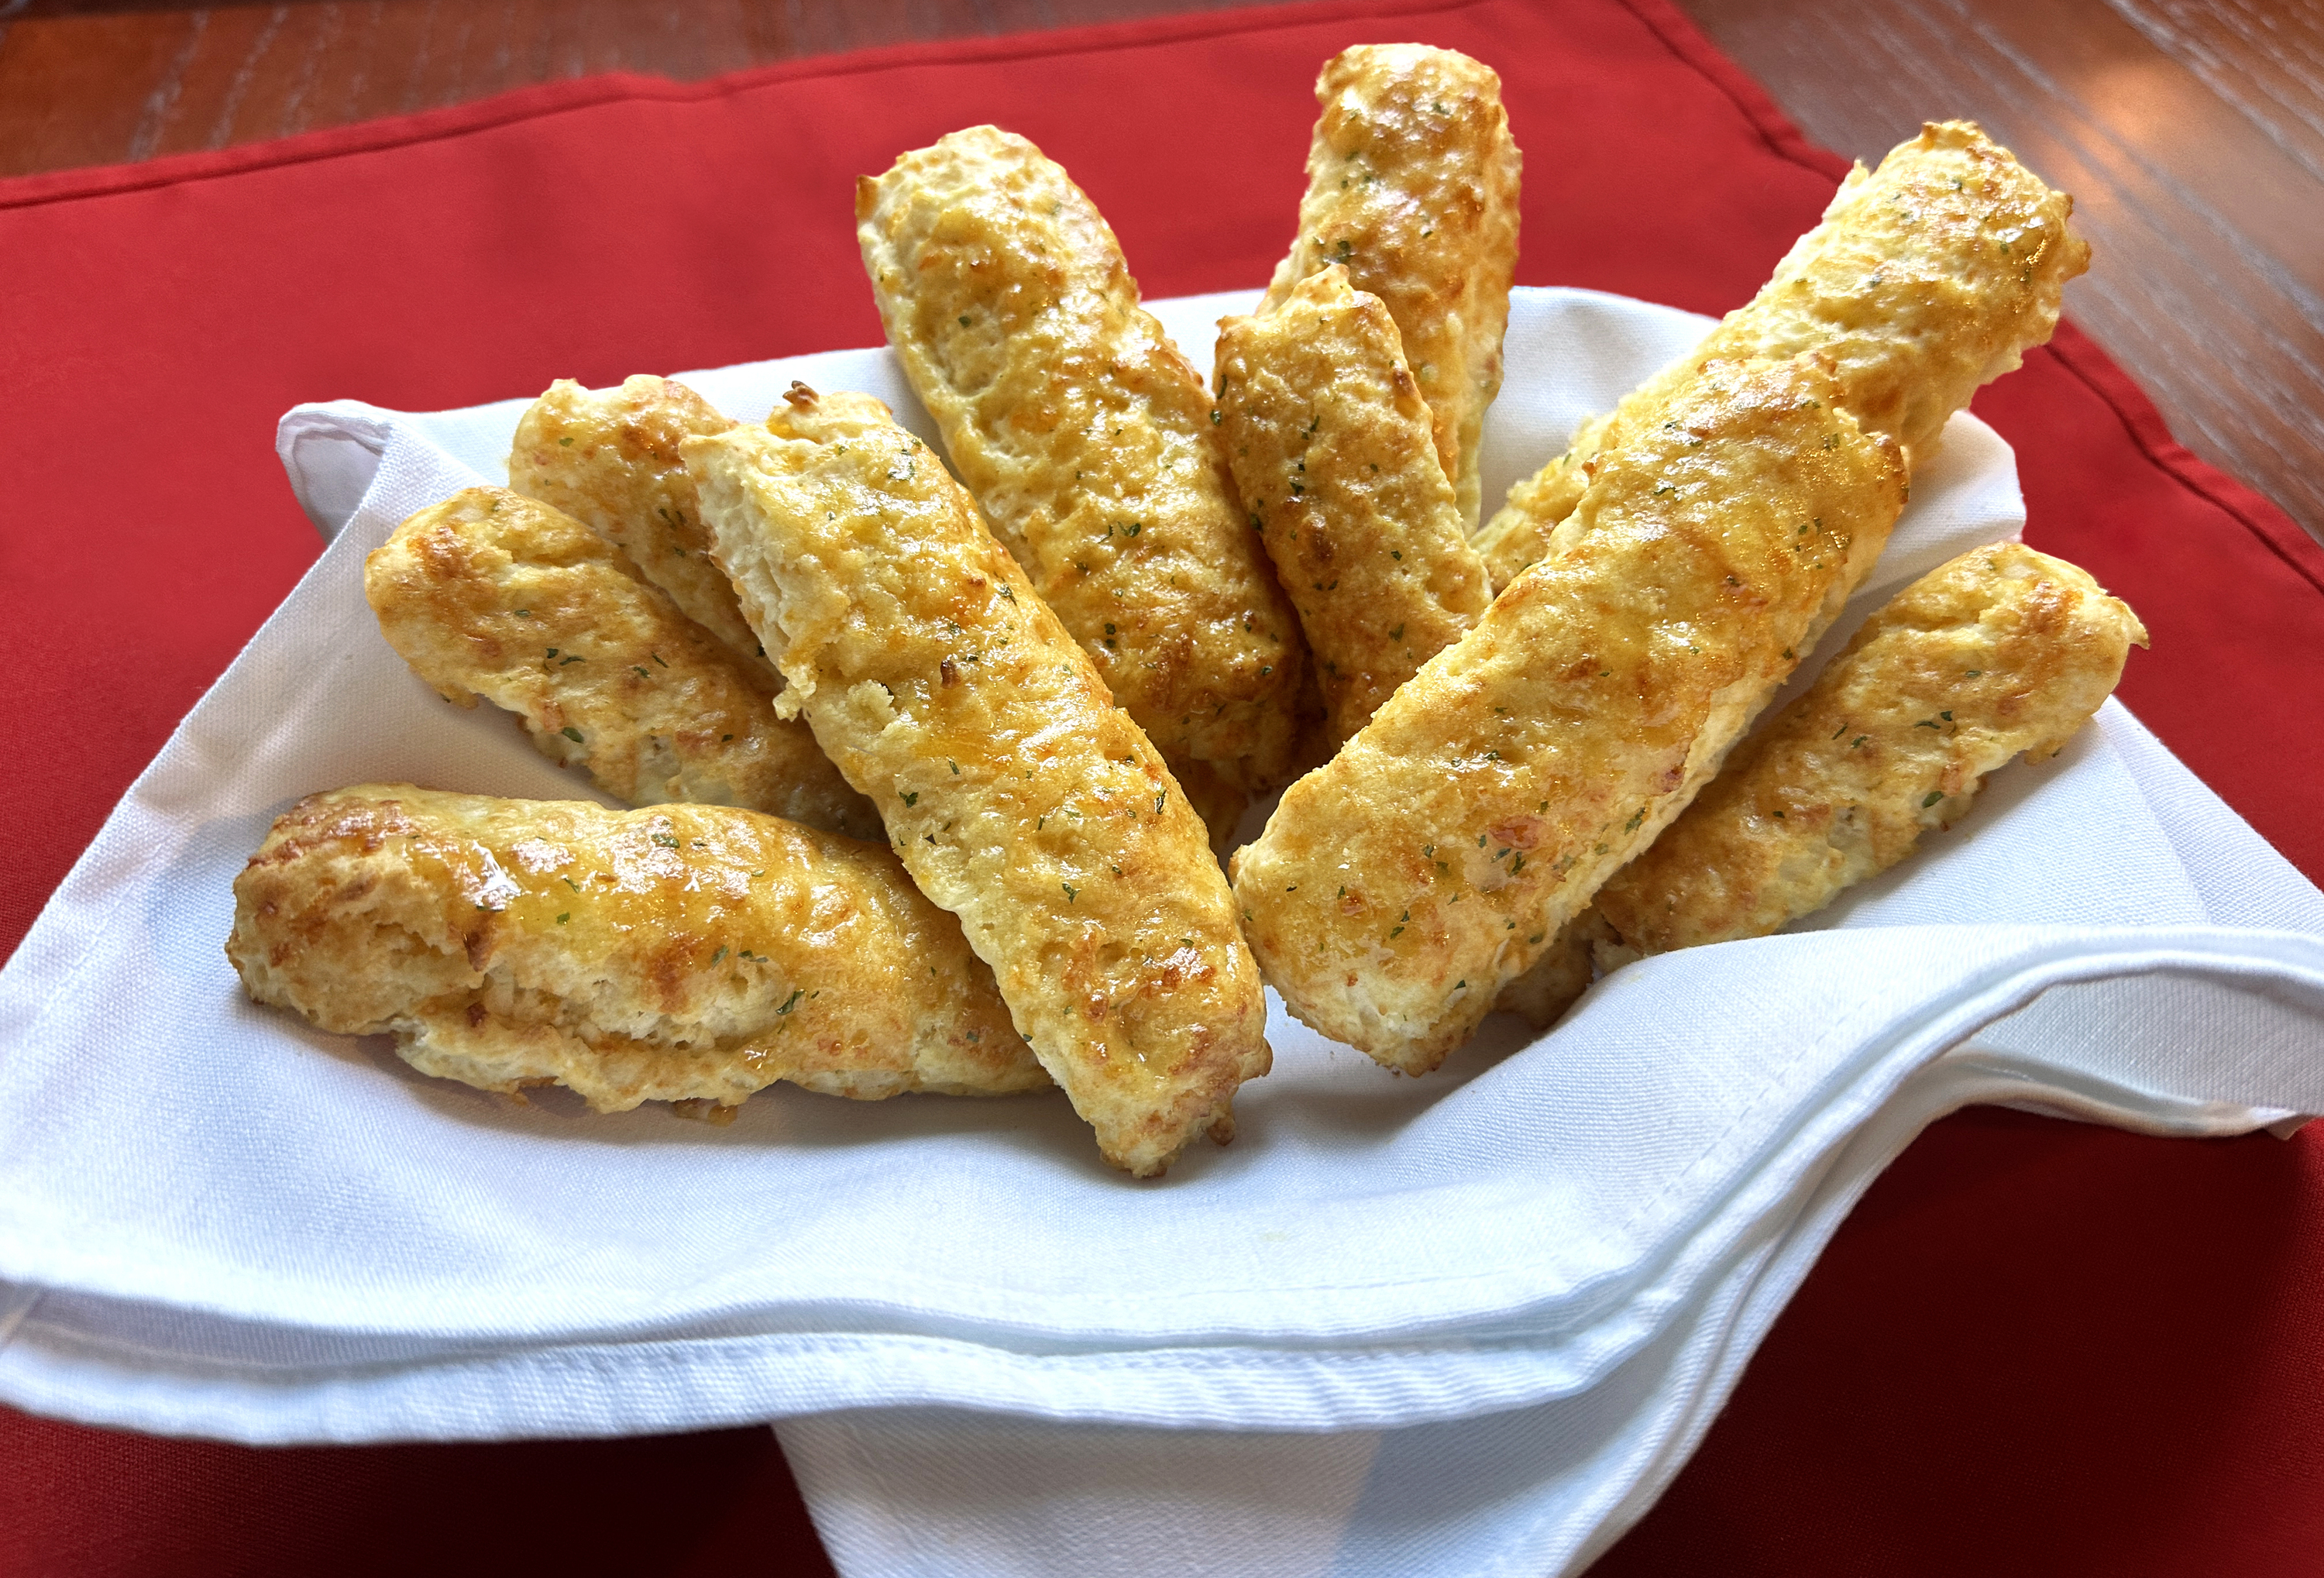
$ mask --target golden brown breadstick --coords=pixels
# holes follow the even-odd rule
[[[1196,1132],[1228,1135],[1234,1088],[1268,1068],[1262,985],[1204,830],[1154,749],[1014,561],[985,529],[973,501],[932,453],[866,397],[821,399],[797,386],[774,424],[687,444],[721,559],[788,682],[780,704],[801,709],[851,782],[875,798],[907,869],[930,899],[960,917],[971,946],[991,964],[1017,1025],[1095,1133],[1105,1159],[1140,1177],[1159,1173]]]
[[[858,182],[857,212],[862,251],[887,333],[916,393],[940,426],[947,451],[999,536],[1223,838],[1245,799],[1290,776],[1304,651],[1294,618],[1225,481],[1201,377],[1144,310],[1111,227],[1065,171],[1023,138],[980,125],[902,156],[884,176]]]
[[[1486,566],[1489,586],[1497,589],[1507,585],[1526,566],[1544,555],[1555,529],[1571,512],[1590,483],[1590,466],[1604,450],[1606,432],[1617,420],[1619,409],[1585,419],[1565,448],[1532,475],[1513,484],[1502,507],[1471,540]]]
[[[1353,286],[1383,300],[1401,334],[1403,350],[1433,419],[1434,441],[1465,526],[1473,527],[1480,512],[1478,454],[1482,419],[1501,383],[1503,339],[1517,245],[1520,155],[1508,132],[1497,74],[1466,55],[1413,43],[1351,47],[1324,64],[1314,91],[1323,110],[1314,127],[1296,239],[1271,281],[1265,306],[1278,307],[1303,279],[1333,263],[1346,266]]]
[[[2137,618],[2076,567],[2013,543],[1965,554],[1916,582],[1874,616],[1797,704],[1740,745],[1714,780],[1651,847],[1608,881],[1531,971],[1508,983],[1498,1003],[1546,1029],[1591,983],[1591,961],[1609,968],[1643,954],[1771,933],[1906,856],[1923,830],[1950,827],[1966,815],[1984,777],[2022,750],[2028,761],[2053,754],[2093,714],[2118,679],[2129,645],[2146,643]]]
[[[619,549],[550,506],[500,488],[475,487],[412,515],[365,562],[365,593],[387,640],[425,680],[455,704],[473,708],[478,694],[518,715],[540,752],[563,765],[586,769],[603,790],[633,805],[686,801],[741,806],[856,836],[881,837],[877,813],[845,781],[800,723],[777,719],[763,668],[744,664],[680,613],[665,593],[641,581]]]
[[[421,1071],[493,1091],[561,1083],[605,1112],[655,1100],[735,1103],[776,1080],[864,1100],[902,1093],[1004,1094],[1047,1085],[954,921],[919,896],[890,851],[737,808],[687,805],[615,812],[590,803],[504,800],[392,785],[366,785],[309,797],[281,817],[235,884],[237,915],[226,950],[254,1000],[291,1010],[334,1034],[394,1033],[401,1056]]]
[[[779,689],[779,678],[743,620],[731,586],[708,557],[708,532],[700,523],[694,486],[677,449],[683,438],[724,432],[735,424],[685,384],[640,374],[615,388],[592,392],[569,380],[558,380],[520,419],[509,461],[511,488],[575,517],[623,550],[647,578],[742,661],[762,667]]]
[[[2078,567],[2011,542],[1966,553],[1914,583],[1872,616],[1803,697],[1739,749],[1723,771],[1649,849],[1601,888],[1596,903],[1626,947],[1646,954],[1769,933],[1821,908],[1845,889],[1897,863],[1928,830],[1948,828],[1967,814],[1985,776],[2022,752],[2029,761],[2053,755],[2091,716],[2118,682],[2129,647],[2147,642],[2137,617]]]
[[[1669,420],[1611,457],[1575,514],[1573,546],[1520,576],[1462,640],[1427,663],[1329,763],[1291,786],[1261,837],[1236,855],[1233,883],[1252,947],[1293,1014],[1404,1073],[1433,1069],[1607,878],[1675,817],[1843,601],[1851,577],[1876,556],[1903,503],[1904,481],[1894,442],[1868,438],[1833,401],[1831,377],[1803,359],[1751,366],[1715,364],[1668,406]]]
[[[1431,437],[1431,419],[1401,354],[1397,328],[1379,298],[1351,290],[1345,269],[1334,264],[1301,281],[1273,310],[1222,320],[1216,373],[1221,428],[1235,483],[1299,616],[1327,705],[1335,742],[1346,740],[1424,662],[1472,625],[1489,601],[1481,564],[1470,543]]]
[[[1938,440],[1945,421],[1985,383],[2019,365],[2024,349],[2046,342],[2054,328],[2063,284],[2088,268],[2089,246],[2068,229],[2071,197],[2050,189],[1970,122],[1930,123],[1868,175],[1859,165],[1840,187],[1820,224],[1800,238],[1752,301],[1731,314],[1695,348],[1624,398],[1614,412],[1585,427],[1564,453],[1517,489],[1476,540],[1497,587],[1546,551],[1553,531],[1582,494],[1594,459],[1631,441],[1703,360],[1777,358],[1814,351],[1831,360],[1845,405],[1865,430],[1901,443],[1909,472]]]

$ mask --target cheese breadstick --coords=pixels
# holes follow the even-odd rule
[[[780,704],[804,712],[827,753],[879,806],[899,854],[925,894],[960,918],[971,946],[991,967],[1018,1028],[1094,1130],[1105,1159],[1140,1177],[1159,1173],[1196,1133],[1230,1134],[1234,1088],[1268,1068],[1262,985],[1203,827],[1148,739],[1111,699],[1096,670],[936,457],[867,397],[822,399],[796,385],[775,422],[687,444],[722,562],[788,681]]]
[[[2136,616],[2077,567],[2011,542],[1967,553],[1915,582],[1873,616],[1800,700],[1740,745],[1714,780],[1646,852],[1613,877],[1536,966],[1507,986],[1499,1003],[1546,1029],[1590,983],[1592,959],[1608,969],[1639,955],[1770,934],[1905,857],[1926,830],[1949,828],[1967,814],[1985,776],[2022,752],[2029,761],[2052,754],[2085,724],[2117,683],[2129,647],[2147,641]]]
[[[520,419],[509,460],[510,487],[577,519],[623,550],[643,575],[746,664],[761,666],[779,687],[779,680],[741,614],[733,589],[708,557],[708,532],[700,523],[694,486],[677,449],[683,438],[723,432],[735,424],[685,384],[644,375],[630,377],[617,389],[590,391],[569,380],[558,380]]]
[[[1481,564],[1471,546],[1431,436],[1431,419],[1401,353],[1396,327],[1379,298],[1351,289],[1346,270],[1335,263],[1301,281],[1273,310],[1222,320],[1216,374],[1221,429],[1236,485],[1300,618],[1338,742],[1350,737],[1417,668],[1472,625],[1489,601]]]
[[[226,951],[253,1000],[290,1010],[334,1034],[393,1033],[399,1053],[420,1071],[499,1092],[549,1083],[568,1085],[603,1112],[655,1100],[733,1105],[778,1079],[828,1094],[871,1100],[908,1091],[1000,1094],[1048,1084],[1010,1023],[987,969],[972,955],[954,921],[918,894],[890,851],[735,808],[683,805],[617,812],[590,803],[503,800],[393,785],[365,785],[307,798],[281,817],[235,884],[237,912]]]
[[[1831,617],[1885,540],[1903,503],[1904,477],[1894,443],[1867,437],[1834,401],[1831,378],[1806,357],[1783,364],[1711,365],[1640,440],[1612,456],[1575,514],[1572,546],[1519,577],[1465,637],[1426,664],[1329,763],[1291,786],[1260,838],[1237,854],[1232,872],[1248,936],[1269,981],[1301,1020],[1404,1073],[1433,1069],[1607,878],[1676,817]]]
[[[1596,904],[1627,948],[1646,954],[1769,933],[1824,906],[1842,891],[1902,861],[1926,831],[1948,829],[1968,813],[1986,775],[2022,752],[2030,761],[2053,755],[2093,715],[2118,682],[2130,646],[2147,643],[2138,618],[2077,567],[2013,542],[1969,551],[1916,581],[1871,617],[1802,697],[1738,750],[1724,771],[1648,850],[1600,889]]]
[[[1271,281],[1265,307],[1279,307],[1303,280],[1333,263],[1345,266],[1353,287],[1382,300],[1401,335],[1403,350],[1432,418],[1435,448],[1466,529],[1480,516],[1479,445],[1483,416],[1502,383],[1502,347],[1517,245],[1520,155],[1510,135],[1495,72],[1466,55],[1416,44],[1379,44],[1350,48],[1325,63],[1314,88],[1322,111],[1314,131],[1296,239]]]
[[[479,694],[518,716],[540,752],[564,766],[584,768],[605,792],[633,805],[687,801],[740,806],[858,836],[881,837],[878,816],[823,754],[806,726],[774,715],[774,681],[758,660],[738,659],[639,575],[622,551],[568,515],[507,490],[479,486],[411,515],[365,563],[365,593],[388,641],[427,682],[456,705],[473,708]]]
[[[1732,313],[1694,349],[1625,397],[1614,411],[1585,427],[1565,452],[1517,488],[1477,539],[1497,587],[1548,550],[1553,533],[1581,496],[1596,459],[1634,440],[1704,360],[1779,358],[1813,351],[1831,364],[1842,402],[1865,430],[1901,444],[1909,473],[1938,441],[1944,423],[1982,384],[2019,365],[2024,351],[2051,337],[2064,284],[2088,269],[2089,246],[2067,227],[2073,200],[2047,186],[1969,122],[1930,123],[1868,174],[1859,165],[1842,184],[1820,224],[1801,237],[1753,300]]]
[[[1199,375],[1143,309],[1113,233],[1087,197],[1028,141],[988,125],[953,133],[857,187],[861,250],[888,337],[917,395],[938,424],[953,463],[1036,589],[1088,654],[1114,696],[1154,741],[1221,837],[1229,834],[1244,801],[1290,776],[1304,651],[1293,616],[1229,488],[1212,434],[1211,404]]]

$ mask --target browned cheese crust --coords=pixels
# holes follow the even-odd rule
[[[559,380],[520,418],[508,464],[512,489],[570,514],[622,549],[647,579],[668,594],[679,608],[748,665],[761,666],[779,688],[779,676],[758,648],[730,586],[708,556],[708,532],[700,521],[695,490],[677,448],[686,438],[724,432],[735,423],[684,384],[639,374],[613,388],[592,392],[569,380]]]
[[[1385,301],[1432,420],[1434,442],[1465,527],[1480,514],[1478,453],[1482,420],[1502,382],[1502,347],[1517,245],[1520,155],[1509,134],[1497,74],[1467,55],[1411,43],[1351,47],[1324,64],[1314,91],[1323,109],[1314,131],[1296,239],[1271,281],[1265,306],[1278,307],[1299,281],[1332,263],[1345,265],[1353,286]]]
[[[623,1111],[650,1099],[734,1104],[776,1080],[863,1100],[914,1091],[1005,1094],[1049,1084],[1010,1024],[986,967],[972,955],[954,921],[919,896],[890,851],[742,809],[694,805],[614,812],[589,803],[503,800],[387,784],[311,795],[281,817],[235,884],[237,913],[226,951],[254,1001],[290,1010],[334,1034],[393,1033],[401,1057],[422,1072],[501,1092],[549,1082],[571,1087],[599,1111]]]
[[[1601,888],[1596,904],[1627,947],[1646,954],[1770,933],[1904,858],[1926,830],[1947,828],[1967,814],[1985,776],[2022,752],[2031,761],[2053,755],[2089,719],[2117,684],[2130,646],[2147,641],[2137,617],[2077,567],[2014,543],[1963,554],[1913,584],[1874,615],[1801,698],[1739,749],[1724,771],[1646,853]]]
[[[1716,365],[1670,405],[1670,420],[1609,459],[1579,510],[1572,545],[1519,577],[1462,640],[1429,661],[1330,762],[1292,786],[1260,838],[1236,856],[1233,883],[1254,951],[1295,1016],[1404,1073],[1433,1069],[1605,880],[1678,814],[1836,610],[1856,566],[1877,552],[1902,505],[1904,482],[1894,443],[1868,438],[1832,401],[1831,377],[1806,359],[1750,367]]]
[[[583,768],[604,791],[632,805],[682,801],[740,806],[857,836],[881,837],[878,816],[824,755],[806,725],[775,716],[772,680],[755,660],[746,666],[638,574],[619,549],[566,514],[508,490],[479,486],[413,514],[365,562],[365,593],[388,641],[427,682],[456,705],[473,708],[479,695],[519,717],[540,751],[564,766]]]
[[[1295,620],[1229,489],[1200,375],[1144,310],[1111,226],[1065,171],[1024,138],[980,125],[902,156],[887,174],[858,183],[860,245],[885,327],[915,392],[939,425],[949,455],[999,536],[1223,837],[1246,800],[1290,777],[1304,651]]]
[[[1401,353],[1397,328],[1379,298],[1351,289],[1347,272],[1336,263],[1304,280],[1272,310],[1222,321],[1216,375],[1222,435],[1235,482],[1301,622],[1326,702],[1334,741],[1345,741],[1425,661],[1471,627],[1489,601],[1481,563],[1471,548],[1431,437],[1431,418]]]
[[[687,445],[723,561],[788,680],[782,703],[803,709],[832,759],[878,804],[898,851],[924,893],[959,917],[972,946],[991,966],[1018,1028],[1094,1130],[1105,1159],[1140,1177],[1159,1173],[1197,1132],[1230,1133],[1234,1088],[1268,1070],[1263,988],[1203,826],[1151,745],[940,462],[868,396],[818,398],[797,387],[776,423]]]
[[[1477,539],[1497,588],[1545,552],[1553,531],[1578,502],[1598,457],[1631,441],[1705,359],[1781,358],[1812,351],[1828,359],[1838,378],[1841,401],[1866,431],[1898,440],[1910,471],[1938,440],[1946,420],[1984,383],[2018,366],[2024,350],[2051,337],[2064,284],[2088,269],[2089,246],[2068,228],[2071,197],[2052,189],[1969,122],[1930,123],[1868,174],[1859,165],[1842,185],[1820,223],[1796,243],[1754,300],[1727,318],[1703,342],[1581,431],[1565,452],[1517,488]]]

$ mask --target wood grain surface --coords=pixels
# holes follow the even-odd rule
[[[2077,219],[2096,248],[2092,273],[2070,290],[2067,310],[2146,386],[2189,447],[2267,494],[2324,539],[2324,0],[1677,0],[1818,141],[1869,162],[1930,118],[1973,117],[2078,201]],[[451,104],[533,83],[617,69],[695,78],[773,61],[905,42],[1067,26],[1231,5],[1235,0],[317,0],[270,5],[191,6],[141,1],[0,0],[0,175],[140,160]]]
[[[2182,442],[2273,499],[2312,533],[2324,538],[2324,3],[2300,0],[1679,0],[1715,42],[1763,83],[1811,138],[1868,162],[1931,117],[1975,117],[2048,180],[2075,194],[2077,225],[2094,246],[2091,273],[2068,289],[2066,309],[2152,393]]]

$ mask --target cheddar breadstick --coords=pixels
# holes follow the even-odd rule
[[[1610,457],[1575,513],[1571,547],[1519,577],[1462,640],[1431,660],[1329,763],[1294,784],[1259,839],[1239,853],[1232,870],[1248,938],[1289,1010],[1305,1022],[1405,1073],[1434,1068],[1605,880],[1678,814],[1821,629],[1886,538],[1903,503],[1904,477],[1894,443],[1867,437],[1834,402],[1831,377],[1806,359],[1751,366],[1715,364],[1669,403],[1667,420]]]
[[[772,679],[759,660],[738,659],[636,573],[619,549],[554,508],[503,489],[474,487],[410,516],[365,563],[365,593],[388,641],[427,682],[456,705],[473,708],[478,694],[519,716],[539,750],[562,765],[585,768],[603,790],[632,804],[689,801],[741,806],[856,836],[881,837],[878,816],[823,754],[804,725],[775,717]]]
[[[1520,156],[1508,131],[1497,74],[1468,56],[1413,43],[1351,47],[1324,64],[1314,91],[1323,111],[1314,127],[1296,239],[1272,279],[1265,307],[1279,307],[1302,280],[1333,263],[1346,266],[1352,287],[1381,299],[1401,333],[1403,350],[1433,420],[1434,443],[1465,526],[1473,528],[1480,511],[1478,454],[1482,419],[1501,383],[1503,340],[1517,244]]]
[[[2021,752],[2029,761],[2053,754],[2092,715],[2118,681],[2129,646],[2147,641],[2136,616],[2077,567],[2013,543],[1970,551],[1916,581],[1873,616],[1800,700],[1740,745],[1716,779],[1646,852],[1609,880],[1537,965],[1506,987],[1498,1007],[1520,1012],[1545,1029],[1590,984],[1591,957],[1607,968],[1641,954],[1770,934],[1906,856],[1925,830],[1949,828],[1967,814],[1985,776]]]
[[[1497,587],[1548,550],[1552,534],[1582,494],[1596,459],[1634,440],[1704,360],[1778,358],[1814,351],[1832,365],[1842,402],[1865,430],[1901,443],[1909,472],[1938,440],[1944,423],[1985,383],[2019,365],[2024,349],[2045,342],[2054,328],[2063,284],[2088,268],[2089,246],[2068,229],[2071,197],[2050,189],[1969,122],[1930,123],[1868,175],[1860,164],[1840,187],[1820,224],[1800,238],[1752,302],[1732,313],[1706,339],[1578,434],[1567,451],[1517,489],[1476,540]]]
[[[1218,835],[1229,835],[1244,800],[1290,776],[1304,651],[1292,614],[1222,475],[1202,379],[1144,310],[1111,227],[1065,171],[1024,138],[980,125],[902,156],[884,176],[858,183],[860,245],[887,333],[916,393],[939,425],[952,462],[1042,597],[1090,656],[1113,695],[1156,743]]]
[[[290,1009],[335,1034],[394,1033],[400,1055],[422,1072],[501,1092],[549,1082],[568,1085],[603,1112],[656,1100],[735,1103],[776,1080],[865,1100],[911,1091],[1000,1094],[1048,1084],[1011,1026],[989,975],[950,918],[919,896],[889,851],[733,807],[679,806],[617,812],[588,803],[504,800],[392,785],[365,785],[307,798],[279,818],[235,884],[236,920],[226,949],[254,1001]]]
[[[1154,748],[1122,708],[937,458],[867,397],[822,399],[798,386],[774,424],[687,444],[722,562],[788,683],[779,704],[805,712],[820,743],[857,787],[875,798],[899,853],[924,893],[960,917],[971,946],[991,966],[1018,1028],[1092,1127],[1106,1159],[1140,1177],[1160,1172],[1196,1132],[1230,1133],[1235,1086],[1268,1070],[1262,987],[1202,826]]]
[[[2091,716],[2118,682],[2129,647],[2147,643],[2137,617],[2078,567],[2011,542],[1968,552],[1914,583],[1870,618],[1802,698],[1748,743],[1683,817],[1599,892],[1597,905],[1627,948],[1646,954],[1770,933],[1904,858],[1926,830],[1948,828],[1968,813],[1985,776],[2022,752],[2030,761],[2052,756]]]
[[[732,588],[708,556],[708,532],[700,523],[695,489],[677,449],[683,438],[723,432],[735,424],[684,384],[644,375],[630,377],[618,388],[592,392],[569,380],[559,380],[520,418],[509,461],[511,488],[575,517],[623,550],[642,574],[745,663],[760,666],[779,688],[779,678],[742,618]]]
[[[1379,298],[1351,290],[1346,271],[1335,263],[1299,282],[1273,310],[1222,320],[1216,374],[1222,436],[1235,483],[1296,610],[1319,677],[1335,740],[1347,739],[1420,665],[1472,625],[1489,600],[1481,563],[1469,545],[1455,500],[1431,439],[1431,420],[1401,353],[1396,327]]]

